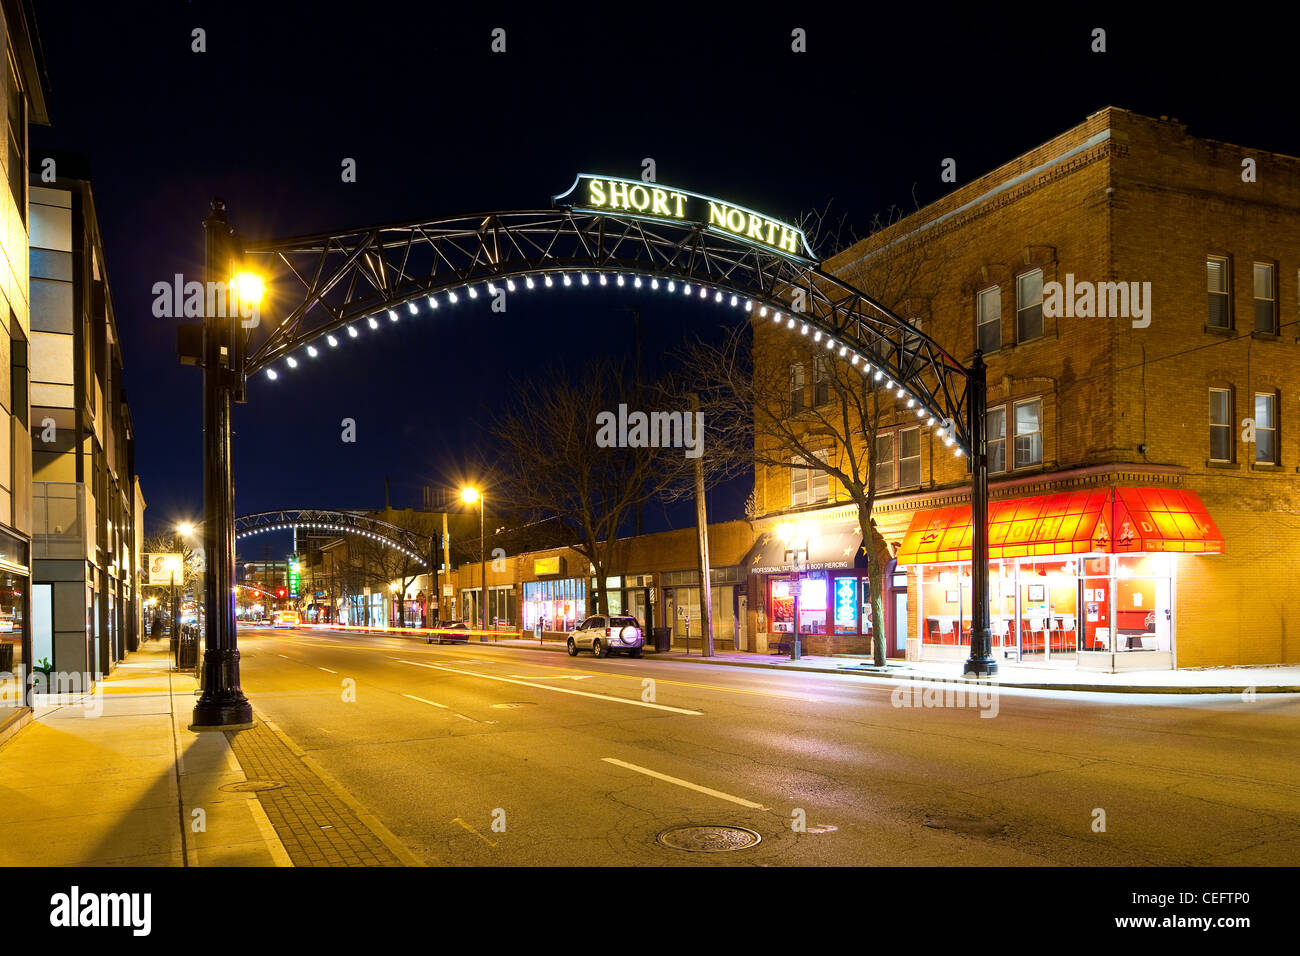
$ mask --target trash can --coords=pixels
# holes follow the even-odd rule
[[[667,652],[671,650],[671,627],[654,627],[652,630],[653,638],[656,652]]]
[[[198,633],[197,629],[186,628],[181,632],[176,665],[178,670],[191,670],[197,668],[198,658]]]

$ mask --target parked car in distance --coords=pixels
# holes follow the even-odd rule
[[[578,625],[568,638],[567,647],[570,656],[576,656],[580,650],[589,650],[597,657],[604,657],[611,653],[622,653],[632,657],[642,657],[644,645],[644,631],[635,617],[616,615],[593,615]]]
[[[453,621],[438,626],[428,636],[426,643],[432,643],[436,642],[440,644],[447,643],[469,643],[469,627],[464,621]]]

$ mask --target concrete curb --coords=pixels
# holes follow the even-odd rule
[[[311,757],[299,748],[290,737],[268,718],[254,707],[254,712],[264,725],[336,795],[356,816],[359,821],[366,827],[406,866],[425,867],[427,863],[412,852],[376,817]]]
[[[15,713],[0,723],[0,747],[2,747],[22,730],[32,722],[33,718],[32,708],[25,707],[15,708]]]
[[[715,665],[837,675],[845,674],[889,680],[936,681],[947,682],[958,681],[976,686],[986,686],[1049,691],[1128,694],[1186,694],[1240,696],[1248,692],[1259,694],[1300,694],[1300,686],[1290,685],[1118,685],[1079,683],[1066,684],[1018,681],[992,681],[970,680],[958,675],[929,675],[913,673],[891,673],[865,669],[862,665],[839,664],[833,668],[802,665],[785,662],[743,661],[694,658],[682,656],[660,656],[651,650],[643,659],[657,661]],[[511,639],[514,643],[481,642],[471,641],[464,646],[479,648],[499,646],[567,653],[564,644],[535,645]],[[393,632],[382,636],[403,636]]]

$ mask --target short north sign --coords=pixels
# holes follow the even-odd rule
[[[554,198],[555,203],[582,211],[619,213],[649,219],[703,224],[706,229],[738,238],[784,255],[803,260],[814,260],[803,231],[797,227],[741,206],[676,188],[615,177],[584,173],[579,175],[568,191]]]

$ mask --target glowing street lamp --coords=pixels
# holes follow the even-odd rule
[[[480,611],[480,624],[481,630],[486,631],[486,600],[487,596],[484,521],[484,497],[481,491],[471,486],[464,486],[461,491],[461,499],[467,504],[478,503],[480,514],[481,586]],[[479,635],[481,641],[484,635]]]

